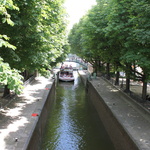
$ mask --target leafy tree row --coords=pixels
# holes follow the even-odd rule
[[[110,70],[113,69],[116,74],[116,85],[119,81],[119,71],[125,71],[126,75],[126,92],[130,91],[130,79],[138,80],[143,82],[142,97],[145,101],[147,93],[147,83],[150,78],[150,22],[149,18],[150,10],[150,4],[149,0],[121,0],[97,0],[97,5],[93,6],[93,7],[86,15],[82,17],[79,23],[74,25],[70,33],[69,38],[69,42],[71,47],[71,51],[77,54],[88,62],[92,63],[94,67],[96,72],[105,68],[108,80],[110,77]],[[139,66],[142,70],[142,72],[137,71]]]
[[[0,28],[0,55],[4,62],[9,64],[9,65],[12,70],[16,69],[22,72],[25,80],[32,74],[37,71],[43,75],[47,76],[49,74],[49,70],[58,62],[62,60],[67,52],[67,45],[66,30],[65,11],[62,5],[64,0],[57,0],[53,1],[47,0],[26,0],[22,1],[18,0],[6,0],[1,2],[0,11],[0,18],[2,21]],[[5,85],[10,84],[7,82],[5,82]],[[15,86],[12,82],[11,85],[13,87]],[[7,78],[7,73],[4,77]],[[18,77],[15,78],[19,79]],[[8,40],[9,38],[9,44]]]
[[[11,68],[8,63],[4,62],[2,57],[0,55],[0,84],[6,85],[7,88],[6,89],[3,95],[4,96],[6,96],[6,93],[9,93],[9,91],[14,89],[15,93],[19,93],[21,92],[23,88],[22,84],[23,84],[22,80],[22,76],[20,75],[18,70],[14,69],[11,69]],[[7,10],[9,9],[13,10],[19,10],[19,8],[15,6],[14,5],[12,0],[9,0],[5,1],[1,1],[0,4],[0,10],[1,22],[2,20],[1,26],[3,22],[4,23],[7,23],[8,25],[13,26],[14,24],[14,23],[11,19],[11,17]],[[0,32],[0,48],[4,46],[6,48],[12,49],[15,50],[16,48],[16,47],[8,42],[10,38],[5,34],[1,34]],[[9,88],[10,90],[8,90]]]

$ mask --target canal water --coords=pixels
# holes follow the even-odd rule
[[[46,129],[42,143],[41,150],[115,150],[104,127],[97,114],[91,103],[90,103],[86,94],[85,88],[81,80],[77,75],[74,83],[60,82],[58,84],[56,88],[56,100],[52,111],[47,123]]]

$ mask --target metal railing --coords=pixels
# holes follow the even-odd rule
[[[85,62],[81,59],[66,59],[65,62],[73,62],[78,63],[83,66],[86,67],[88,67],[88,63]]]

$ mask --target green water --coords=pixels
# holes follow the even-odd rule
[[[114,148],[105,130],[103,125],[94,109],[88,100],[88,98],[85,91],[85,88],[81,82],[80,78],[78,77],[77,77],[74,83],[67,83],[65,82],[61,83],[60,82],[56,88],[56,101],[51,114],[47,123],[45,134],[43,140],[41,150],[114,150]]]

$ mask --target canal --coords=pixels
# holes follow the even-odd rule
[[[61,82],[60,81],[56,87],[56,100],[46,126],[45,132],[42,143],[41,150],[114,150],[113,144],[112,144],[108,135],[101,121],[98,116],[98,115],[93,107],[90,103],[86,94],[85,88],[82,82],[81,81],[80,77],[78,77],[76,72],[76,78],[74,83]]]

